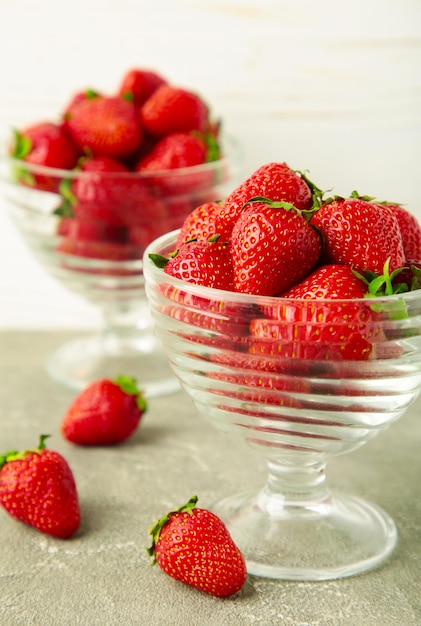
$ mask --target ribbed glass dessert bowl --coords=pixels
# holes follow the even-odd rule
[[[344,301],[332,300],[299,300],[234,293],[191,284],[168,275],[153,262],[154,255],[167,256],[175,247],[177,232],[159,238],[147,248],[144,258],[146,292],[158,334],[171,367],[200,412],[221,430],[244,439],[261,452],[267,461],[267,482],[257,493],[247,491],[226,497],[215,504],[214,510],[225,522],[246,559],[249,573],[270,578],[296,580],[325,580],[354,575],[370,569],[382,562],[392,551],[398,538],[395,523],[380,507],[361,498],[332,491],[326,479],[326,466],[330,457],[351,452],[364,445],[403,415],[419,393],[421,384],[421,291],[384,297]],[[349,315],[339,318],[333,336],[340,337],[341,324],[346,329],[347,343],[323,341],[326,312],[345,304]],[[355,333],[349,334],[349,323],[355,327]],[[262,329],[251,335],[252,327]]]
[[[99,308],[103,322],[102,327],[90,337],[84,336],[61,346],[47,361],[48,373],[57,381],[71,388],[82,389],[90,382],[102,377],[112,377],[124,371],[138,377],[145,394],[150,397],[174,392],[179,389],[179,383],[170,368],[154,331],[145,295],[142,256],[147,244],[159,235],[179,227],[185,218],[198,204],[223,198],[226,183],[235,177],[238,165],[238,146],[231,138],[222,138],[223,158],[202,165],[150,173],[138,172],[108,172],[65,170],[35,165],[5,156],[0,157],[0,181],[5,206],[20,234],[40,264],[59,282]],[[75,189],[83,201],[83,210],[88,212],[89,218],[68,211]],[[107,222],[102,219],[103,211],[107,211]],[[6,143],[1,154],[7,154]]]

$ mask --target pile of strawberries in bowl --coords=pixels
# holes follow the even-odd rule
[[[7,161],[2,163],[2,178],[19,187],[8,191],[9,198],[19,204],[21,193],[27,192],[24,202],[36,211],[49,193],[49,211],[56,219],[57,250],[62,253],[110,261],[123,261],[140,259],[147,244],[154,238],[180,225],[185,217],[200,203],[221,198],[221,186],[232,176],[230,150],[236,150],[220,133],[220,122],[212,118],[210,108],[203,98],[194,91],[173,84],[155,71],[137,68],[126,72],[114,93],[106,94],[91,88],[75,92],[59,112],[56,120],[37,121],[23,128],[14,128],[6,140]]]
[[[106,376],[112,377],[129,370],[142,380],[148,395],[177,390],[178,386],[163,356],[153,331],[144,291],[142,255],[147,245],[158,236],[180,226],[193,209],[204,202],[217,200],[225,195],[225,187],[236,174],[238,165],[237,143],[222,132],[220,121],[213,118],[210,107],[197,92],[171,83],[155,71],[135,67],[125,73],[114,93],[102,93],[94,89],[84,89],[73,94],[54,120],[46,120],[10,130],[0,160],[0,182],[6,207],[17,229],[38,261],[59,282],[101,310],[102,327],[88,342],[81,339],[63,346],[50,358],[47,368],[53,378],[80,390],[93,380]]]
[[[402,416],[421,391],[421,227],[415,217],[401,204],[380,201],[351,191],[348,197],[327,196],[307,176],[282,162],[263,165],[238,186],[220,203],[207,203],[193,210],[180,229],[162,236],[149,245],[143,258],[146,292],[164,351],[182,386],[202,414],[220,430],[243,439],[267,458],[267,482],[260,490],[235,493],[220,500],[212,507],[225,523],[245,557],[249,574],[296,580],[319,580],[349,576],[370,569],[385,559],[396,545],[396,525],[387,513],[363,499],[330,491],[325,477],[328,458],[360,448]]]

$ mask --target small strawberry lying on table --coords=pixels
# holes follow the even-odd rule
[[[68,538],[76,532],[80,524],[80,510],[76,485],[73,474],[67,462],[59,453],[46,448],[45,442],[49,435],[41,435],[39,444],[37,448],[21,451],[11,450],[0,456],[0,505],[15,519],[25,523],[44,533],[59,538]]]
[[[323,304],[328,300],[359,300],[375,296],[388,296],[421,287],[421,226],[408,210],[399,204],[381,201],[352,192],[349,197],[324,198],[324,193],[302,173],[294,170],[284,163],[269,163],[259,168],[222,202],[196,208],[185,221],[179,233],[175,250],[166,258],[152,255],[150,259],[168,275],[198,285],[261,297],[266,296],[282,299],[279,304],[260,304],[254,320],[248,321],[248,339],[237,343],[252,354],[261,356],[326,360],[364,360],[377,357],[380,350],[374,351],[373,346],[382,342],[382,335],[376,325],[376,310],[368,304]],[[191,315],[190,324],[198,326],[205,325],[206,302],[203,297],[200,315]],[[186,298],[180,288],[179,301],[181,305]],[[173,289],[172,300],[177,303],[177,291]],[[174,306],[173,317],[180,315]],[[304,304],[312,299],[312,308]],[[214,339],[210,338],[209,345],[214,345]]]
[[[185,505],[165,515],[152,526],[148,533],[152,536],[152,545],[147,551],[152,558],[152,564],[158,563],[161,569],[172,578],[217,597],[228,597],[238,592],[244,584],[247,575],[244,557],[233,541],[224,523],[213,512],[200,508],[196,508],[197,496],[193,496]]]
[[[76,444],[88,446],[111,445],[121,443],[133,435],[138,426],[142,416],[147,409],[147,404],[134,378],[127,376],[119,376],[115,380],[103,379],[93,382],[78,395],[69,407],[63,419],[61,426],[61,431],[64,437],[69,441]]]

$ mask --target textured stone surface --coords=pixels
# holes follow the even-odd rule
[[[260,579],[250,576],[238,596],[224,600],[212,598],[168,578],[157,567],[151,568],[144,548],[149,544],[148,529],[158,516],[197,492],[201,506],[210,506],[215,499],[240,489],[260,486],[265,476],[263,463],[245,445],[219,433],[198,416],[190,400],[181,392],[163,399],[150,399],[149,410],[135,436],[121,447],[85,449],[67,444],[59,434],[60,419],[74,394],[49,380],[43,366],[46,355],[67,337],[65,333],[15,332],[0,333],[0,451],[34,445],[40,432],[51,433],[50,446],[65,455],[74,472],[80,496],[83,517],[80,531],[68,541],[54,540],[14,521],[0,510],[0,624],[10,626],[112,626],[116,625],[175,626],[270,626],[279,624],[305,626],[420,626],[421,608],[419,577],[421,558],[421,501],[419,495],[420,469],[421,401],[414,404],[403,419],[359,451],[331,461],[328,472],[331,485],[373,500],[393,515],[399,530],[399,543],[391,558],[379,569],[357,577],[319,583],[299,583]]]

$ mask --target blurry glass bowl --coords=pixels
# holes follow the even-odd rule
[[[145,299],[142,256],[146,246],[156,237],[181,226],[184,219],[195,207],[206,202],[220,200],[235,186],[240,164],[239,148],[234,139],[221,137],[222,156],[220,160],[192,167],[146,174],[142,173],[76,172],[31,165],[7,156],[7,143],[3,142],[0,163],[0,182],[6,206],[17,229],[36,258],[49,273],[66,287],[100,308],[104,327],[94,336],[74,340],[60,347],[48,360],[47,369],[52,378],[72,388],[81,390],[91,381],[105,376],[111,377],[123,372],[137,377],[146,395],[152,396],[170,393],[179,389],[179,384],[170,369],[154,332],[147,303]],[[76,188],[84,204],[73,209],[77,219],[66,216],[62,193],[66,196]],[[102,218],[105,210],[108,216],[106,222]]]

